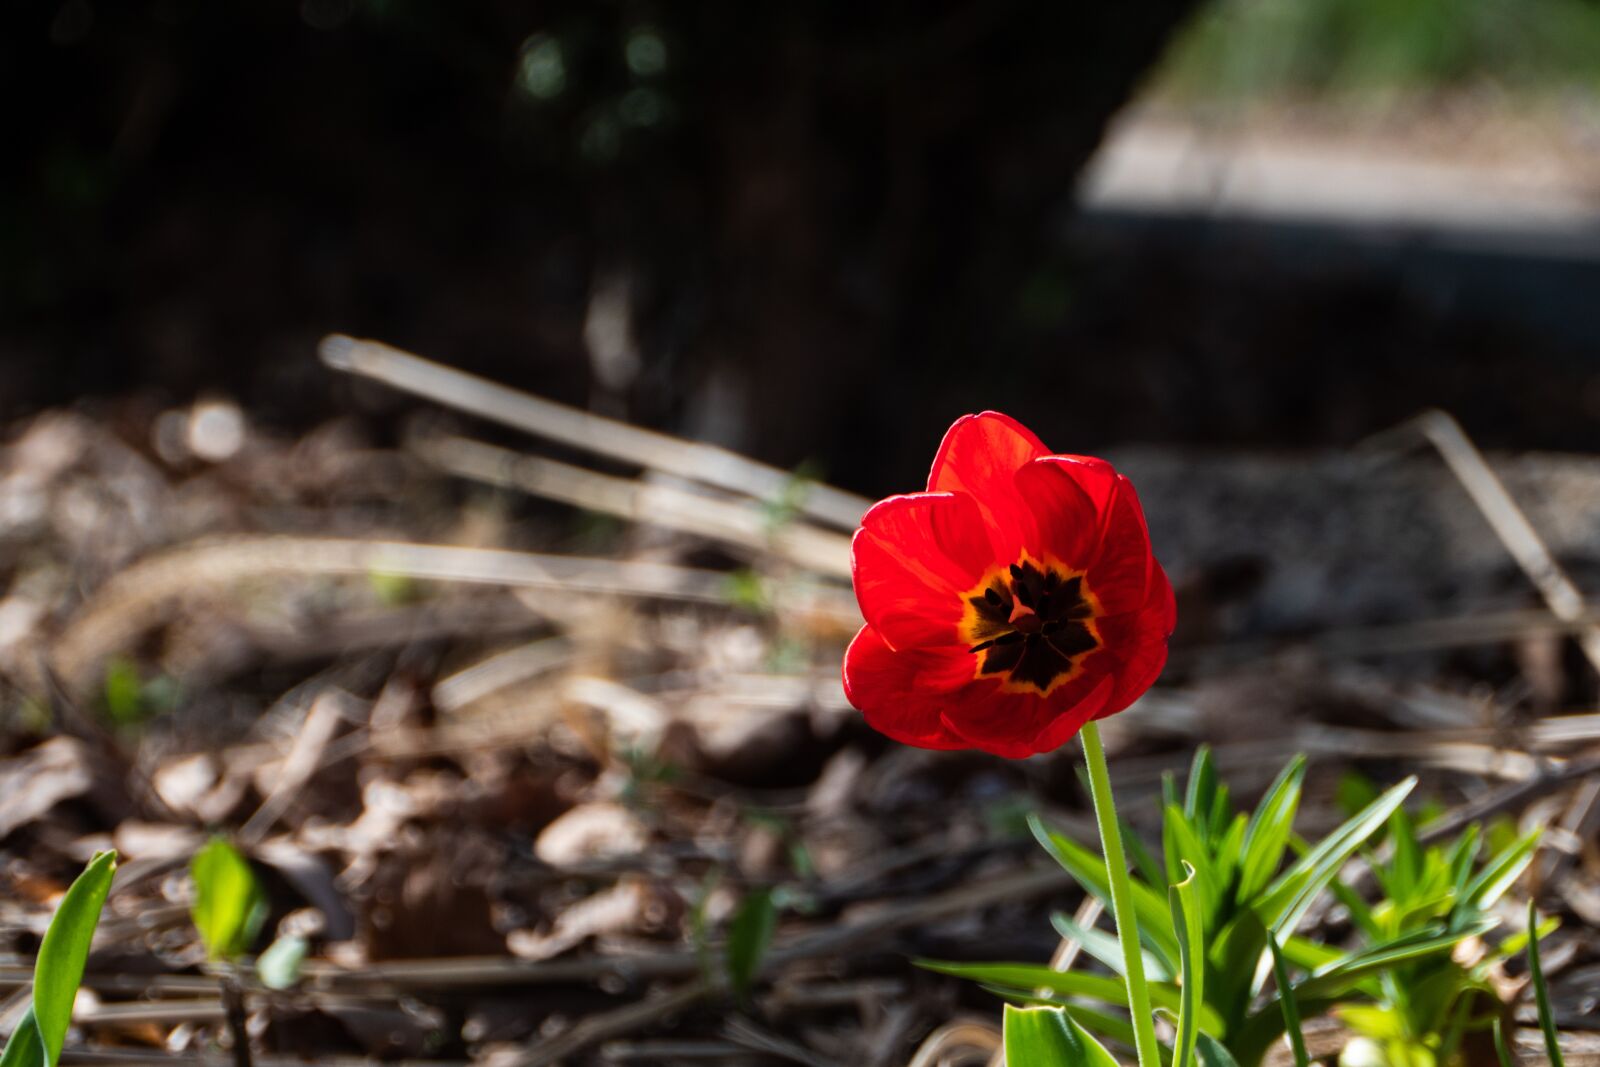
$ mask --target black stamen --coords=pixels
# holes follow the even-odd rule
[[[995,606],[999,606],[1002,602],[1001,596],[995,588],[990,588],[985,591],[984,598],[987,602]]]
[[[1013,588],[1014,594],[1017,600],[1021,602],[1024,606],[1033,607],[1033,597],[1029,587],[1025,584],[1019,584]]]
[[[1009,569],[1011,575],[1014,581],[1020,582],[1023,578],[1023,571],[1020,565],[1016,564],[1012,564]]]

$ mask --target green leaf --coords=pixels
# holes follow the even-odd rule
[[[1168,806],[1164,813],[1163,842],[1172,885],[1193,879],[1194,904],[1203,918],[1214,914],[1219,896],[1219,889],[1213,876],[1208,851],[1186,820],[1183,811],[1175,806]],[[1182,927],[1178,926],[1179,946],[1182,950]]]
[[[289,989],[298,982],[302,965],[308,952],[308,943],[304,937],[289,935],[277,939],[259,956],[256,966],[258,976],[265,987],[275,990]]]
[[[1052,1006],[1064,1011],[1076,1022],[1091,1032],[1119,1042],[1131,1048],[1135,1046],[1137,1039],[1131,1022],[1126,1018],[1075,1004],[1057,1004]],[[1163,1067],[1168,1067],[1169,1059],[1163,1054]],[[1167,1050],[1160,1048],[1162,1054]]]
[[[1400,963],[1449,950],[1460,941],[1487,931],[1497,924],[1494,919],[1477,920],[1459,930],[1443,931],[1435,924],[1365,949],[1314,972],[1294,988],[1301,999],[1337,996],[1372,974],[1389,969]]]
[[[1272,955],[1275,979],[1279,992],[1279,1001],[1296,1067],[1308,1067],[1309,1061],[1303,1038],[1301,1021],[1297,1002],[1286,964],[1275,933],[1268,931],[1267,942]]]
[[[735,993],[742,996],[750,989],[770,944],[776,923],[776,906],[770,889],[760,888],[748,892],[730,924],[725,950],[725,964],[730,985]]]
[[[1531,863],[1540,838],[1541,830],[1536,828],[1493,857],[1467,885],[1462,894],[1463,899],[1482,911],[1491,908],[1516,881]]]
[[[266,917],[267,905],[265,895],[247,859],[225,839],[214,836],[191,861],[190,870],[196,889],[196,896],[191,908],[191,917],[207,950],[208,958],[214,961],[233,961],[245,952],[253,941]]]
[[[53,917],[41,944],[35,970],[33,992],[33,1010],[46,1067],[56,1067],[70,1022],[74,1000],[83,975],[94,932],[116,868],[116,852],[97,852],[81,875],[72,883]]]
[[[917,966],[940,973],[1016,990],[1042,990],[1062,995],[1083,997],[1126,1008],[1128,1000],[1124,979],[1073,971],[1057,971],[1046,965],[1008,962],[963,963],[920,959],[914,961]],[[1158,999],[1152,992],[1152,1001]]]
[[[1006,1004],[1004,1014],[1004,1040],[1006,1063],[1024,1067],[1119,1067],[1114,1057],[1064,1011],[1056,1008],[1039,1007],[1021,1008]]]
[[[34,1013],[30,1005],[0,1054],[0,1067],[44,1067],[45,1061],[44,1049]]]
[[[1378,922],[1372,908],[1353,890],[1336,877],[1328,883],[1328,890],[1348,911],[1352,921],[1369,939],[1381,939],[1384,935],[1383,929]]]
[[[1336,1003],[1336,999],[1364,980],[1393,968],[1398,963],[1428,955],[1445,952],[1459,940],[1484,932],[1495,924],[1493,920],[1481,920],[1459,931],[1443,932],[1437,924],[1378,945],[1332,963],[1292,987],[1302,1018],[1320,1014]],[[1255,1062],[1284,1030],[1285,1023],[1279,1001],[1281,988],[1260,1009],[1247,1018],[1241,1027],[1229,1036],[1230,1045],[1244,1062]]]
[[[1371,779],[1358,771],[1351,770],[1342,776],[1336,787],[1335,800],[1339,808],[1348,816],[1353,815],[1377,798],[1380,792]]]
[[[1212,804],[1211,816],[1207,830],[1207,838],[1213,840],[1221,836],[1229,822],[1232,815],[1232,808],[1230,802],[1230,788],[1224,783],[1220,783],[1217,789]]]
[[[1393,857],[1388,866],[1388,884],[1386,888],[1389,896],[1398,902],[1407,901],[1416,894],[1422,866],[1420,847],[1411,821],[1403,808],[1397,808],[1389,819],[1390,841],[1393,848]]]
[[[1222,980],[1213,985],[1210,1000],[1224,1016],[1234,1019],[1243,1014],[1252,995],[1252,989],[1265,948],[1265,927],[1252,911],[1243,911],[1233,917],[1216,933],[1208,933],[1208,956],[1212,964],[1212,973]]]
[[[1209,745],[1202,744],[1195,752],[1188,778],[1184,806],[1184,813],[1192,823],[1199,825],[1209,824],[1217,791],[1217,776]]]
[[[1035,836],[1049,853],[1090,893],[1099,899],[1110,909],[1112,905],[1106,864],[1099,855],[1063,835],[1049,830],[1035,814],[1028,820]],[[1177,940],[1166,903],[1160,894],[1137,877],[1130,879],[1135,915],[1141,936],[1169,974],[1177,973]]]
[[[1196,1054],[1200,1067],[1239,1067],[1238,1063],[1222,1044],[1202,1031],[1197,1035]]]
[[[1174,1067],[1192,1067],[1200,1007],[1204,1002],[1204,946],[1200,910],[1201,904],[1195,867],[1184,861],[1186,878],[1169,888],[1169,902],[1175,928],[1183,933],[1179,942],[1181,961],[1181,996],[1174,1050]],[[1182,815],[1175,809],[1171,809],[1175,815]]]
[[[1507,958],[1520,952],[1525,952],[1531,931],[1524,930],[1506,935],[1499,943],[1498,954],[1501,958]],[[1548,936],[1560,927],[1560,919],[1551,916],[1540,925],[1535,935],[1541,939]]]
[[[1153,885],[1158,884],[1163,880],[1162,866],[1136,831],[1124,820],[1119,817],[1118,821],[1125,849],[1134,866],[1134,870],[1147,882]]]
[[[1287,962],[1308,971],[1315,971],[1345,958],[1347,952],[1308,938],[1291,935],[1281,941],[1280,946]]]
[[[1248,823],[1246,816],[1241,813],[1233,817],[1225,831],[1219,837],[1214,853],[1214,876],[1221,892],[1226,895],[1234,887],[1239,870]]]
[[[1033,990],[1042,990],[1066,996],[1084,997],[1125,1008],[1129,1002],[1123,979],[1072,971],[1056,971],[1047,965],[1009,962],[960,963],[947,961],[917,960],[916,965],[926,969],[1018,991],[1026,997]],[[1151,1004],[1173,1011],[1179,1011],[1181,1000],[1179,987],[1169,982],[1149,982]],[[1200,1018],[1202,1027],[1220,1029],[1220,1020],[1216,1013],[1202,1006]]]
[[[1245,834],[1241,864],[1241,876],[1236,898],[1241,903],[1249,902],[1265,887],[1277,872],[1287,845],[1298,806],[1306,767],[1304,755],[1295,757],[1280,773],[1250,819]]]
[[[1373,1005],[1348,1005],[1340,1008],[1337,1013],[1339,1019],[1351,1030],[1377,1041],[1391,1041],[1404,1039],[1406,1035],[1406,1019],[1400,1009]]]
[[[1355,850],[1383,825],[1415,786],[1418,779],[1409,777],[1386,792],[1308,851],[1265,890],[1254,907],[1262,922],[1270,928],[1292,931],[1310,905]]]
[[[1493,1039],[1500,1067],[1516,1067],[1515,1060],[1507,1045],[1503,1027],[1503,1018],[1497,1014],[1493,1022]]]
[[[1539,1021],[1543,1034],[1547,1054],[1551,1067],[1563,1067],[1564,1063],[1540,958],[1539,941],[1537,937],[1530,936],[1527,943],[1528,965],[1534,988]],[[1536,902],[1530,899],[1528,906],[1528,929],[1532,931],[1538,928]]]
[[[980,984],[979,988],[1020,1006],[1033,1006],[1054,1008],[1066,1011],[1073,1019],[1093,1033],[1122,1043],[1130,1047],[1135,1046],[1136,1038],[1130,1021],[1125,1017],[1048,997],[1029,994],[1005,987]],[[1170,1056],[1163,1055],[1164,1065],[1170,1063]],[[1165,1054],[1166,1050],[1164,1046],[1160,1049]]]
[[[1056,912],[1052,916],[1052,924],[1061,937],[1073,939],[1092,957],[1120,976],[1124,974],[1125,962],[1118,939],[1115,934],[1092,927],[1085,927],[1068,914]],[[1170,981],[1173,977],[1152,952],[1142,949],[1142,957],[1147,976],[1159,981]]]
[[[1451,848],[1447,863],[1451,871],[1451,882],[1459,899],[1468,900],[1466,890],[1471,877],[1472,867],[1479,850],[1481,832],[1478,824],[1472,823],[1461,833]]]
[[[1456,908],[1457,901],[1453,889],[1444,885],[1430,893],[1428,886],[1420,884],[1412,886],[1416,894],[1403,904],[1395,901],[1386,919],[1393,930],[1411,930],[1452,913],[1463,920],[1471,919],[1477,910],[1470,908]]]

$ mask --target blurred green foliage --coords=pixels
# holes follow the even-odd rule
[[[124,655],[113,659],[106,667],[102,697],[105,713],[114,724],[123,727],[135,727],[154,716],[170,711],[178,704],[181,695],[177,680],[161,673],[147,679],[136,662]]]
[[[1158,94],[1184,99],[1260,97],[1274,95],[1346,97],[1491,84],[1503,90],[1535,94],[1600,88],[1600,5],[1583,0],[1217,0],[1201,9],[1169,50],[1152,84]]]
[[[268,906],[265,894],[248,860],[224,838],[214,836],[193,858],[189,869],[197,891],[191,907],[191,916],[212,961],[232,961],[248,950],[267,917]]]

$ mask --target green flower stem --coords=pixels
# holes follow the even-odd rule
[[[1080,732],[1089,775],[1092,797],[1106,864],[1112,900],[1112,908],[1124,961],[1129,1001],[1139,1067],[1160,1067],[1159,1047],[1156,1038],[1125,854],[1115,809],[1108,769],[1097,723],[1090,720]]]

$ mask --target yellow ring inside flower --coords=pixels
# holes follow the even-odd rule
[[[1002,691],[1046,696],[1065,683],[1081,675],[1086,657],[1102,645],[1097,623],[1102,606],[1087,585],[1084,573],[1052,561],[1044,563],[1026,555],[1008,567],[995,567],[962,596],[962,616],[957,626],[963,641],[974,655],[974,679],[999,677]]]

